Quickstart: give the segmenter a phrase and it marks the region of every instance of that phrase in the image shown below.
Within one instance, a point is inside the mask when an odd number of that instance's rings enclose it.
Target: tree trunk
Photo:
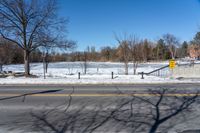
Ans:
[[[84,65],[83,63],[84,67],[84,74],[88,73],[87,72],[87,66],[88,68],[87,64],[88,58],[88,53],[86,52],[84,52]]]
[[[48,73],[48,62],[45,62],[45,69],[46,71],[44,72]]]
[[[175,53],[171,52],[171,58],[174,59],[175,59],[174,54]]]
[[[84,61],[84,74],[88,73],[87,72],[87,61]]]
[[[125,62],[125,75],[128,75],[128,62]]]
[[[158,47],[157,52],[157,61],[159,61],[160,57],[159,58],[160,49]]]
[[[133,63],[133,74],[136,75],[136,72],[138,64],[135,60]]]
[[[24,50],[24,63],[25,67],[24,65],[25,69],[25,76],[30,76],[30,52],[26,50]]]
[[[0,63],[0,72],[4,71],[3,70],[3,64]]]
[[[175,49],[174,51],[172,45],[170,49],[171,57],[173,59],[175,59]]]
[[[48,66],[49,62],[48,57],[49,55],[48,50],[45,55],[45,68],[46,72],[45,70],[46,74],[48,71]]]

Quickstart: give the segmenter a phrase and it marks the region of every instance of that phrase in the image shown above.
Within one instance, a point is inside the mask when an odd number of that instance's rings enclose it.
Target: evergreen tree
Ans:
[[[186,57],[188,54],[188,43],[185,41],[184,41],[180,49],[180,57]]]
[[[200,32],[197,32],[195,36],[191,42],[192,44],[196,45],[200,45]]]
[[[165,60],[170,58],[169,52],[166,45],[165,44],[163,39],[159,39],[157,42],[156,49],[156,54],[157,60]]]

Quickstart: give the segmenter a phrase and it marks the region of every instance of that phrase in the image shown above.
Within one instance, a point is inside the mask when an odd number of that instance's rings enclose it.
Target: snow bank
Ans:
[[[148,83],[180,83],[185,82],[185,81],[181,81],[174,79],[169,78],[171,77],[162,77],[162,78],[154,76],[145,76],[145,79],[141,79],[141,75],[133,75],[133,66],[130,62],[129,67],[129,74],[131,75],[123,75],[124,73],[124,63],[98,62],[99,63],[93,62],[89,62],[87,66],[87,73],[85,76],[83,73],[84,71],[83,62],[59,62],[57,63],[50,63],[49,66],[48,72],[46,75],[46,79],[43,78],[43,67],[42,63],[35,63],[31,64],[31,73],[38,76],[38,78],[13,77],[1,78],[0,79],[0,84],[125,84]],[[149,72],[156,69],[166,65],[166,61],[161,63],[148,63],[140,64],[138,67],[137,72]],[[6,71],[23,72],[24,70],[23,65],[6,65],[8,66],[4,66],[4,70]],[[114,79],[111,79],[111,72],[114,72]],[[78,72],[82,73],[81,74],[81,79],[78,79]],[[191,81],[187,81],[188,82],[193,82]],[[168,71],[168,69],[165,70]]]

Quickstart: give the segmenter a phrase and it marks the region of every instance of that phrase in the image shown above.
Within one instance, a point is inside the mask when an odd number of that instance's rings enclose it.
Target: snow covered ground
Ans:
[[[84,72],[84,63],[82,62],[59,62],[57,63],[50,63],[48,69],[48,73],[46,74],[50,77],[65,77],[68,75],[73,75],[78,73],[79,72],[83,74]],[[123,75],[124,73],[124,64],[122,63],[101,62],[88,62],[87,65],[87,74],[90,75],[101,75],[103,74],[110,75],[112,71],[113,72],[118,75]],[[141,71],[148,72],[149,72],[156,69],[157,68],[159,68],[167,64],[167,62],[162,62],[164,63],[151,63],[139,64],[139,66],[137,70],[137,72],[143,72]],[[31,65],[31,73],[38,76],[43,76],[43,64],[41,63],[34,63],[32,64]],[[22,72],[24,71],[24,65],[22,64],[20,65],[8,65],[3,67],[4,72],[5,71]],[[133,66],[130,62],[129,67],[129,74],[133,74]]]
[[[145,79],[141,79],[141,75],[133,75],[133,66],[130,62],[129,67],[129,75],[124,75],[124,64],[122,63],[100,62],[88,62],[87,67],[87,73],[85,76],[84,71],[84,66],[83,62],[60,62],[56,63],[50,63],[49,65],[48,72],[46,75],[46,79],[43,78],[43,64],[41,63],[35,63],[31,64],[31,73],[38,76],[38,78],[13,77],[12,76],[5,78],[0,78],[0,84],[124,84],[147,83],[174,83],[191,82],[195,82],[190,80],[184,81],[180,81],[176,79],[174,79],[169,76],[169,71],[167,67],[164,71],[165,73],[166,74],[162,77],[150,76],[144,76]],[[166,65],[168,64],[168,62],[164,62],[158,63],[154,62],[156,63],[148,63],[140,64],[137,70],[137,72],[149,72],[156,69]],[[23,72],[24,68],[23,64],[19,64],[21,65],[8,65],[3,67],[4,71]],[[111,79],[111,72],[114,72],[114,79]],[[81,74],[81,79],[78,79],[78,72],[82,73]]]

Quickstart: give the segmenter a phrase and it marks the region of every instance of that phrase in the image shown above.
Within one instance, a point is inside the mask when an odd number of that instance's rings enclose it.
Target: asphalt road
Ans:
[[[121,100],[130,98],[130,94],[137,94],[137,96],[148,96],[148,89],[157,89],[164,88],[173,90],[177,90],[178,93],[183,94],[188,93],[193,94],[196,90],[200,90],[200,84],[159,84],[145,85],[139,85],[84,85],[82,86],[52,85],[4,85],[0,86],[0,132],[8,132],[12,133],[23,132],[28,132],[21,130],[22,128],[18,128],[20,125],[13,126],[17,123],[21,123],[18,121],[23,121],[23,118],[26,118],[26,115],[32,112],[42,111],[49,110],[53,109],[57,107],[62,107],[61,110],[67,108],[70,100],[70,106],[71,110],[81,107],[87,106],[88,110],[97,106],[106,107],[111,107],[116,105]]]

